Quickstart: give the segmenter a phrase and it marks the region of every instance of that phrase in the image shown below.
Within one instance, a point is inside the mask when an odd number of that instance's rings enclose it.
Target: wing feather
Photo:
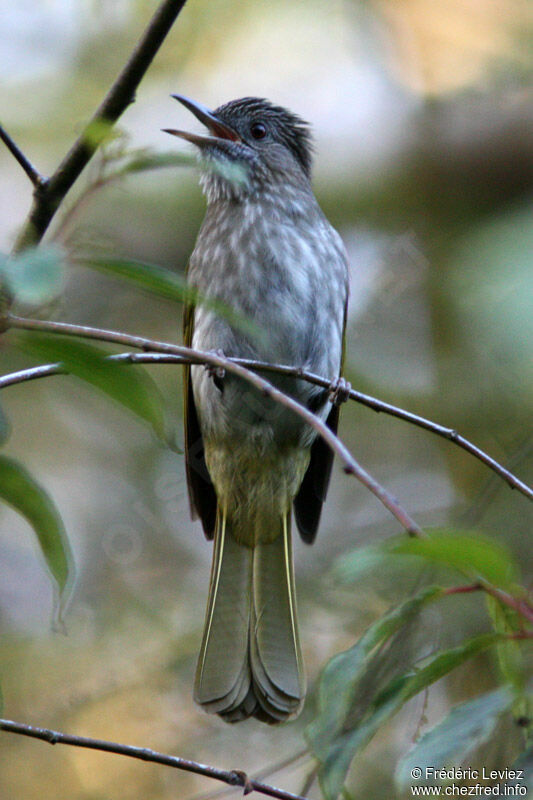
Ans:
[[[187,482],[191,515],[193,519],[200,517],[206,537],[212,540],[215,530],[217,501],[216,494],[207,469],[202,435],[195,403],[191,378],[191,365],[185,365],[183,377],[184,393],[184,427],[185,459]],[[184,309],[183,332],[184,344],[191,348],[194,325],[194,307],[188,304]]]

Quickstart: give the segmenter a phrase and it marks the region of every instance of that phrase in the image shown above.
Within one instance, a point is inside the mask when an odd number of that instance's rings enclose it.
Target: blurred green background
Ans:
[[[119,125],[130,146],[161,152],[182,147],[159,131],[164,127],[188,127],[192,119],[168,95],[178,91],[213,107],[244,94],[265,96],[312,121],[316,140],[315,189],[321,205],[348,245],[352,284],[346,374],[354,387],[458,429],[527,481],[532,479],[533,189],[533,8],[521,0],[378,0],[363,2],[190,0]],[[398,533],[398,525],[370,494],[336,468],[318,540],[312,548],[296,543],[296,567],[302,637],[311,693],[301,718],[275,731],[251,721],[232,728],[194,708],[191,689],[206,600],[211,548],[189,516],[182,456],[162,447],[137,420],[73,378],[59,376],[6,389],[0,398],[12,430],[5,452],[23,461],[55,499],[63,517],[75,557],[77,576],[66,621],[67,635],[51,630],[53,593],[31,529],[12,511],[0,508],[0,669],[6,717],[81,734],[146,746],[253,774],[303,750],[303,726],[314,716],[316,677],[331,656],[350,645],[371,620],[418,585],[418,574],[399,580],[384,573],[345,589],[327,576],[334,561],[359,546]],[[120,69],[156,5],[145,0],[28,0],[3,6],[0,43],[2,123],[43,173],[52,172]],[[356,456],[422,524],[480,529],[511,547],[530,585],[533,562],[531,505],[467,454],[428,433],[351,403],[343,408],[340,434]],[[205,207],[193,168],[173,168],[129,176],[90,193],[66,221],[63,214],[102,170],[99,156],[85,171],[48,234],[75,252],[88,246],[183,271]],[[3,800],[35,800],[59,795],[77,800],[200,798],[218,788],[206,779],[108,755],[47,746],[3,734],[0,743],[0,795]],[[60,298],[42,315],[179,342],[181,308],[120,282],[73,265]],[[420,698],[409,704],[355,764],[349,784],[355,798],[392,798],[394,765],[415,736],[423,716],[433,723],[455,702],[492,683],[495,663],[487,656],[472,669],[434,686],[425,707]],[[0,249],[8,251],[29,208],[32,187],[6,149],[0,151]],[[443,617],[434,612],[421,633],[430,651],[488,625],[481,601],[475,596],[451,600]],[[178,444],[182,440],[180,367],[149,367],[162,391]],[[305,756],[268,779],[291,791],[300,791],[313,762]],[[0,342],[1,373],[30,364],[9,335]],[[308,796],[321,797],[315,783]]]

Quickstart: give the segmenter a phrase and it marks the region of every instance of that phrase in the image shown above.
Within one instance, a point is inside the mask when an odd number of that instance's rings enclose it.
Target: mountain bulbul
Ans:
[[[231,722],[253,716],[272,724],[296,715],[304,700],[305,686],[298,632],[291,543],[291,509],[304,542],[314,541],[329,481],[333,454],[306,422],[233,374],[193,366],[185,368],[185,454],[191,511],[201,519],[206,536],[215,542],[204,633],[196,675],[194,697],[201,706]],[[247,98],[231,101],[212,112],[183,96],[173,95],[207,127],[207,136],[172,129],[167,131],[196,145],[200,156],[201,182],[208,206],[189,264],[188,281],[198,292],[199,302],[185,309],[184,342],[194,348],[221,352],[228,357],[248,358],[301,367],[337,381],[341,372],[348,286],[347,260],[342,242],[319,208],[310,184],[311,150],[309,126],[294,114],[263,99]],[[328,391],[297,378],[268,374],[276,386],[312,410],[336,432],[339,404],[331,403]],[[251,325],[241,326],[219,310],[225,305]]]

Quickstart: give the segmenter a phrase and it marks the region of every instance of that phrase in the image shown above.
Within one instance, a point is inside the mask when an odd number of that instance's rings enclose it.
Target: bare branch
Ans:
[[[41,188],[46,187],[47,179],[40,174],[3,127],[0,124],[0,138],[4,143],[30,179],[35,188]]]
[[[303,796],[294,794],[250,778],[245,773],[238,770],[227,771],[186,759],[162,753],[149,749],[102,740],[72,735],[48,729],[31,726],[9,720],[0,719],[0,730],[39,739],[54,745],[63,744],[121,755],[163,765],[198,774],[223,782],[232,786],[250,787],[255,791],[264,795],[285,800],[307,800]]]
[[[0,377],[0,390],[16,384],[56,374],[67,374],[67,370],[59,363],[54,363],[21,370]]]
[[[19,251],[40,241],[63,199],[109,132],[110,127],[116,122],[128,106],[134,101],[136,89],[181,10],[187,0],[163,0],[127,62],[108,92],[103,101],[54,173],[35,195],[33,205],[25,225],[15,245],[15,251]]]
[[[481,589],[496,598],[503,604],[514,610],[520,615],[527,619],[529,623],[533,623],[533,607],[523,598],[518,598],[511,595],[503,590],[485,583],[483,583]]]
[[[471,442],[454,430],[373,397],[351,389],[349,395],[351,399],[377,412],[391,415],[422,428],[450,441],[468,452],[505,480],[512,489],[516,489],[529,499],[533,501],[533,489],[526,484],[501,464]],[[325,388],[329,388],[330,383],[327,379],[296,367],[274,364],[247,359],[232,359],[231,361],[249,369],[295,377]],[[146,352],[148,353],[126,353],[109,356],[109,360],[128,363],[169,363],[180,364],[203,363],[198,359],[165,353]],[[65,374],[66,370],[59,364],[50,364],[27,369],[0,377],[0,390],[14,384],[55,374]],[[193,351],[197,356],[199,351]]]
[[[265,767],[255,774],[255,780],[263,780],[293,765],[304,757],[311,758],[309,751],[305,748],[297,752],[291,756]],[[226,796],[232,792],[232,787],[223,787],[207,792],[203,792],[187,797],[186,800],[213,800],[216,798]],[[307,792],[301,792],[304,796]]]
[[[13,315],[8,315],[7,320],[8,327],[30,330],[34,330],[110,342],[147,351],[153,351],[180,356],[195,364],[208,364],[216,367],[220,367],[250,383],[266,396],[297,414],[309,424],[341,459],[345,473],[353,475],[376,496],[411,536],[424,537],[423,531],[389,492],[383,488],[355,459],[343,443],[328,427],[321,419],[291,397],[285,394],[256,373],[249,370],[234,361],[214,353],[195,350],[187,347],[130,335],[119,332],[65,323],[21,318]]]

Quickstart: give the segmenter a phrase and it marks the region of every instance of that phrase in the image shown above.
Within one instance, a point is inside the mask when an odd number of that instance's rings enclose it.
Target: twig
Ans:
[[[306,776],[302,787],[301,792],[304,796],[308,794],[317,779],[320,769],[320,765],[316,763]]]
[[[460,524],[467,527],[474,527],[479,523],[489,504],[494,498],[499,488],[498,473],[489,476],[477,493],[471,504],[459,517]],[[507,469],[511,475],[511,470],[515,470],[526,459],[533,453],[533,434],[523,442],[518,449],[513,452],[507,461]]]
[[[447,588],[444,592],[445,596],[460,594],[464,594],[479,591],[483,591],[499,600],[504,605],[510,608],[533,624],[533,607],[525,599],[516,597],[501,589],[483,581],[480,581],[475,583]]]
[[[67,374],[67,371],[61,363],[54,363],[21,370],[0,377],[0,390],[8,387],[14,385],[28,381],[56,374]]]
[[[102,740],[72,735],[48,729],[36,727],[0,718],[0,730],[39,739],[54,745],[63,744],[117,754],[138,759],[149,762],[161,764],[208,777],[223,782],[232,786],[250,787],[255,791],[265,795],[283,800],[307,800],[303,796],[294,794],[250,778],[238,770],[227,771],[186,759],[162,753],[149,749]]]
[[[255,780],[264,780],[294,764],[303,758],[310,755],[308,749],[306,748],[299,751],[291,756],[266,767],[259,771],[255,775]],[[218,797],[225,796],[232,792],[232,787],[217,789],[213,791],[200,793],[187,797],[186,800],[213,800]],[[306,791],[301,793],[305,795]]]
[[[375,398],[352,389],[349,394],[349,398],[376,411],[391,415],[429,431],[450,441],[468,452],[505,480],[511,488],[515,489],[533,501],[533,489],[523,482],[506,468],[478,447],[452,429],[447,428],[429,420]],[[327,379],[296,367],[274,364],[247,359],[229,359],[235,363],[249,369],[295,377],[328,389],[331,383]],[[128,353],[109,356],[110,360],[132,363],[174,363],[183,364],[200,363],[180,355],[149,352],[140,354]],[[66,370],[59,364],[49,364],[21,371],[0,377],[0,389],[18,383],[55,374],[65,374]]]
[[[472,584],[462,585],[451,587],[444,590],[444,595],[466,594],[474,592],[481,591],[483,587],[481,583],[477,582]]]
[[[39,188],[43,187],[47,184],[47,179],[41,175],[2,126],[0,124],[0,139],[2,140],[30,179],[35,188]]]
[[[533,623],[533,607],[530,606],[528,602],[521,598],[517,598],[498,588],[484,583],[482,587],[484,591],[496,598],[502,603],[515,611],[526,619],[531,623]]]
[[[357,402],[370,408],[379,413],[381,412],[398,418],[429,431],[454,443],[484,463],[506,481],[511,488],[519,490],[526,496],[533,500],[533,489],[521,481],[498,462],[460,434],[454,429],[443,426],[430,420],[355,390],[351,388],[349,397]],[[283,365],[269,365],[251,360],[240,360],[241,364],[249,369],[261,370],[283,374],[295,375],[294,367],[287,367]],[[329,388],[330,382],[324,378],[308,371],[298,370],[298,377],[325,388]]]
[[[58,322],[27,319],[8,314],[7,323],[9,327],[30,330],[35,330],[111,342],[147,351],[156,351],[180,356],[190,359],[190,363],[203,364],[220,367],[253,385],[266,396],[294,412],[307,422],[326,442],[329,446],[342,460],[344,472],[353,475],[374,494],[393,515],[410,535],[420,537],[424,536],[423,531],[393,497],[357,462],[343,443],[327,426],[321,419],[291,397],[282,392],[256,373],[249,370],[234,361],[211,352],[204,352],[182,346],[117,332],[90,327]]]
[[[187,0],[163,0],[127,62],[113,84],[99,107],[49,180],[35,194],[33,205],[25,225],[15,244],[15,251],[19,251],[40,241],[63,199],[108,133],[110,128],[134,100],[136,90],[145,73],[181,10]]]

